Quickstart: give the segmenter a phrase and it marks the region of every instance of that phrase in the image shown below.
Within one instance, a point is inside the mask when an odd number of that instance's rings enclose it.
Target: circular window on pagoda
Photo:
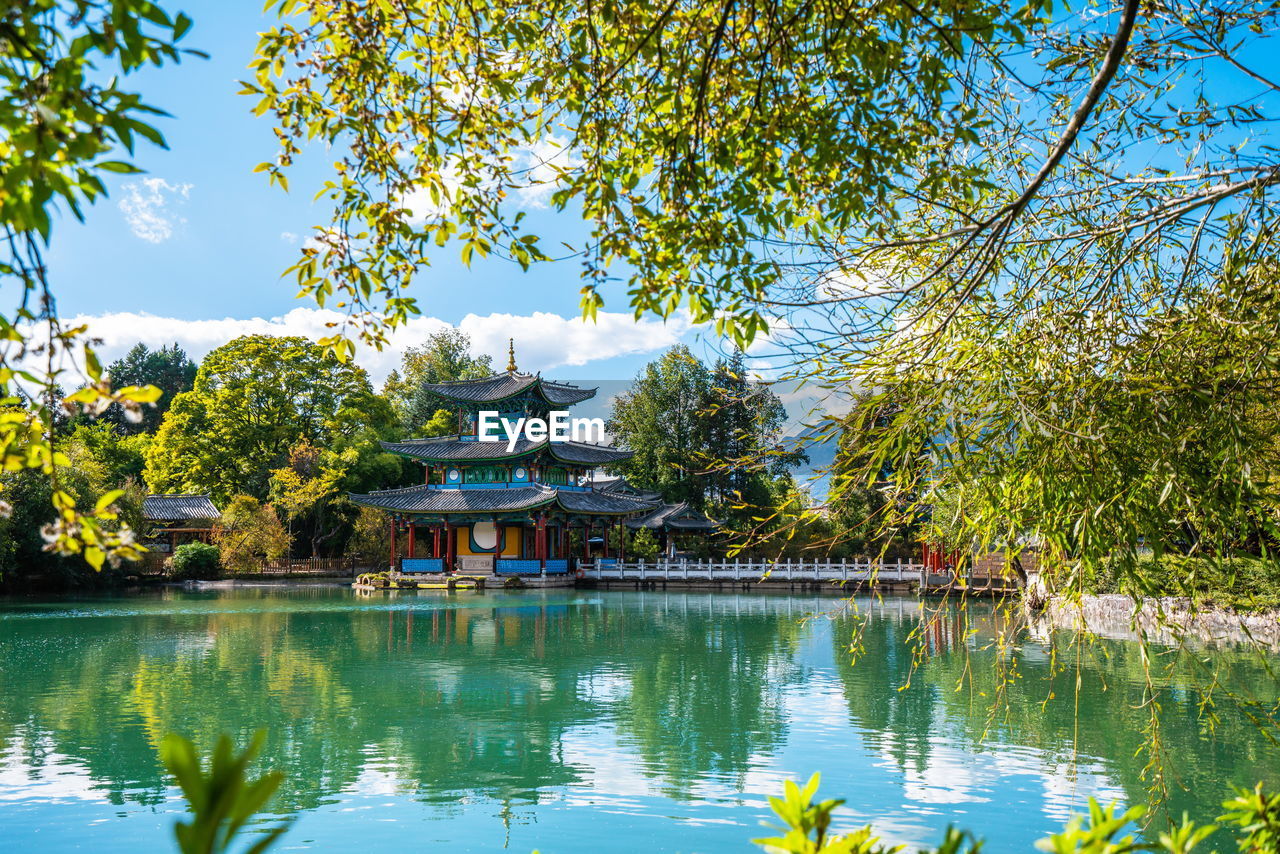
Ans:
[[[460,479],[460,471],[455,468],[450,468],[447,472],[447,479],[451,482],[458,482]]]
[[[514,478],[517,480],[522,480],[526,479],[527,475],[527,470],[523,467],[517,467],[514,471]]]
[[[471,535],[474,546],[480,550],[491,551],[496,548],[498,541],[498,529],[494,522],[477,522],[472,526]]]

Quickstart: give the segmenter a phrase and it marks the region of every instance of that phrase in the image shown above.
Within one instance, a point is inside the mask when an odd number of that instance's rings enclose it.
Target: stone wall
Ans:
[[[1037,612],[1032,619],[1033,628],[1043,631],[1048,629],[1087,630],[1101,637],[1133,639],[1141,635],[1156,643],[1175,645],[1186,638],[1213,644],[1253,643],[1280,649],[1280,610],[1259,614],[1241,614],[1223,609],[1193,608],[1188,599],[1168,598],[1146,601],[1137,609],[1133,599],[1122,595],[1085,595],[1078,602],[1057,597],[1048,598],[1042,611]]]

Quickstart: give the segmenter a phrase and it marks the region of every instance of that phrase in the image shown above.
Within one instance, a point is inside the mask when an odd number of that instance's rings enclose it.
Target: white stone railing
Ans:
[[[631,561],[604,565],[594,564],[581,566],[581,577],[594,580],[662,581],[756,581],[768,575],[768,580],[782,581],[863,582],[913,582],[922,586],[935,586],[948,583],[952,577],[928,573],[924,565],[910,562],[881,562],[868,560],[816,561],[791,560],[771,561],[751,561],[741,560],[705,561],[660,559],[656,561]]]

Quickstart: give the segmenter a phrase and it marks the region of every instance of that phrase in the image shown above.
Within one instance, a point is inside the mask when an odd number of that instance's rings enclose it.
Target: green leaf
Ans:
[[[103,161],[95,164],[95,168],[107,172],[125,174],[135,174],[140,173],[144,171],[130,163],[122,161]]]

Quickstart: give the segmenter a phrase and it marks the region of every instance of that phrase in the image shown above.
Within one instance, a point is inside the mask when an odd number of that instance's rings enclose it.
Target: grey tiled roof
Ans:
[[[641,516],[626,521],[627,526],[634,529],[644,528],[655,529],[666,528],[676,530],[712,530],[718,527],[718,523],[691,508],[686,503],[664,504]]]
[[[570,384],[554,382],[542,379],[540,375],[532,375],[516,373],[499,373],[483,379],[424,384],[424,389],[438,396],[460,402],[494,402],[506,399],[530,389],[536,388],[547,402],[556,405],[570,405],[589,399],[595,395],[596,389],[584,389]]]
[[[474,440],[463,440],[456,437],[439,438],[411,440],[402,442],[381,442],[382,447],[389,452],[428,462],[481,461],[513,459],[527,456],[548,448],[552,457],[562,462],[585,465],[598,465],[629,458],[632,452],[609,447],[575,442],[536,442],[520,438],[511,452],[507,452],[507,442],[482,442]]]
[[[627,459],[633,455],[632,451],[619,449],[606,446],[575,442],[556,442],[549,444],[551,455],[562,462],[591,465],[600,465]]]
[[[642,512],[648,509],[652,505],[622,496],[612,495],[595,491],[566,491],[559,491],[558,497],[560,506],[571,512],[609,514],[626,514]]]
[[[352,494],[348,497],[355,503],[385,510],[419,514],[445,514],[479,512],[506,512],[526,510],[555,504],[568,512],[607,515],[623,515],[648,510],[651,505],[623,497],[588,491],[560,489],[544,485],[511,488],[445,489],[421,485],[401,489],[381,491],[363,495]]]
[[[169,494],[165,495],[148,495],[143,500],[143,517],[148,521],[158,522],[208,520],[219,520],[220,514],[208,495],[198,494]]]
[[[597,481],[596,487],[599,491],[629,496],[646,502],[661,502],[660,492],[640,489],[633,486],[624,477],[618,476],[605,481]]]

